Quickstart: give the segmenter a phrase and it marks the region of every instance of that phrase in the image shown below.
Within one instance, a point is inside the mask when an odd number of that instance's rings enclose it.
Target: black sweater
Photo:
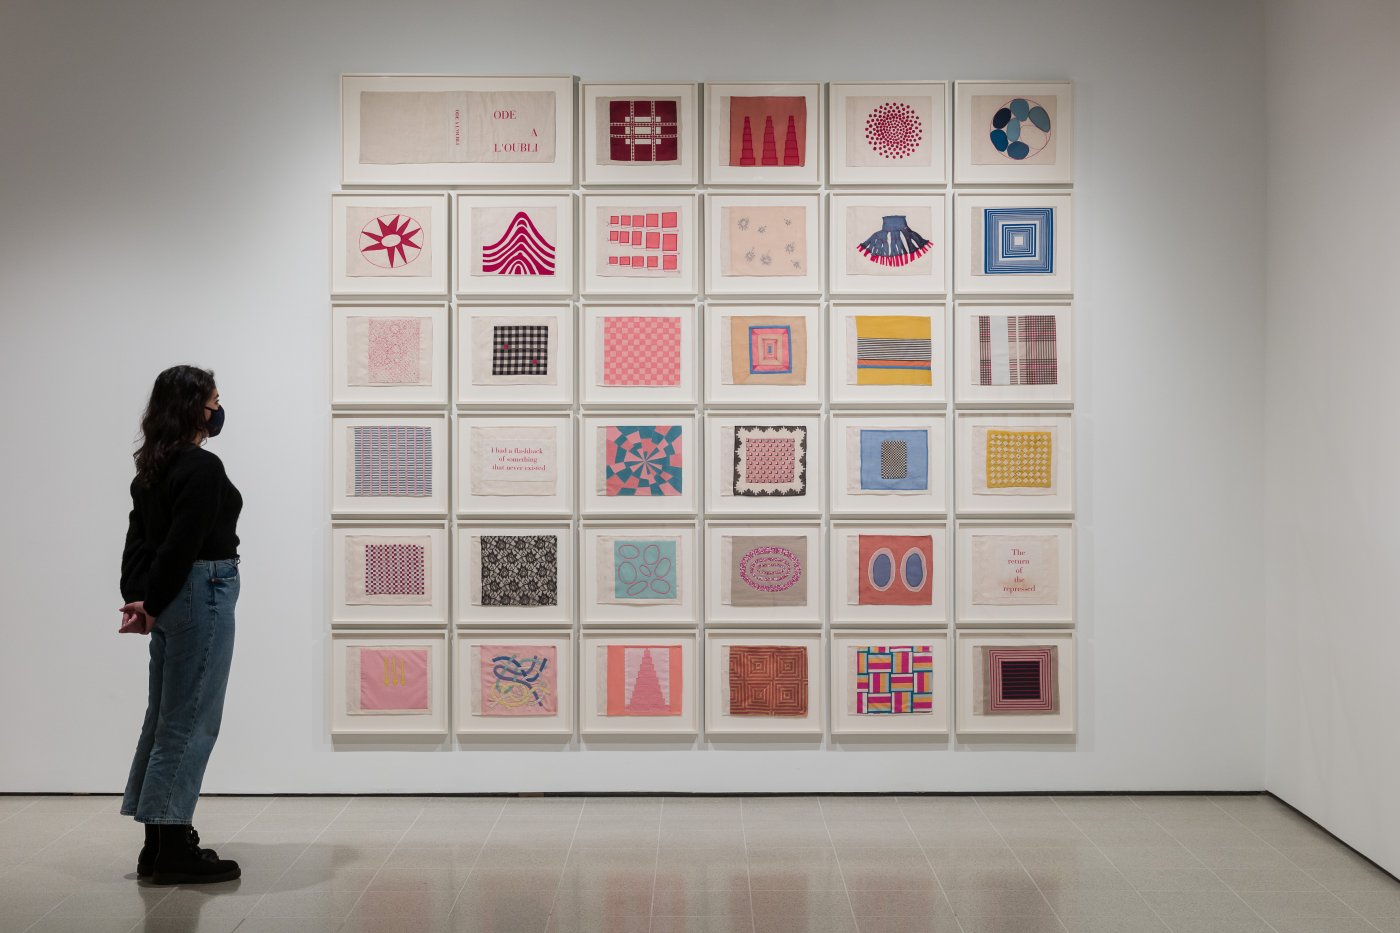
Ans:
[[[227,477],[222,462],[215,454],[194,445],[178,452],[152,486],[143,486],[134,480],[131,486],[133,504],[122,558],[121,593],[126,601],[144,600],[147,613],[157,618],[178,595],[195,561],[232,559],[237,556],[236,524],[242,507],[242,497]]]

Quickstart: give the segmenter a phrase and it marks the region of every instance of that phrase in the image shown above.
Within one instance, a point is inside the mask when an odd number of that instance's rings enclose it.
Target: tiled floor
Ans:
[[[927,933],[1400,933],[1400,885],[1268,797],[376,798],[207,798],[196,820],[206,844],[243,863],[244,878],[229,885],[167,889],[136,882],[134,870],[140,830],[117,815],[113,797],[0,797],[0,933],[124,933],[128,931],[226,933],[322,933],[326,931],[625,933],[788,933]]]

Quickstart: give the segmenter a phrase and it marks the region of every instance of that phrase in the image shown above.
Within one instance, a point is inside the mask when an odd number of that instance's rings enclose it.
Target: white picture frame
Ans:
[[[693,625],[699,622],[702,584],[699,574],[701,540],[695,522],[637,523],[583,521],[580,531],[582,604],[580,614],[583,625]],[[673,548],[661,547],[655,555],[645,554],[645,548],[625,554],[619,551],[629,540],[665,542]],[[619,570],[630,561],[640,572],[625,571],[623,583],[641,595],[634,597],[619,592]],[[645,586],[649,579],[660,579],[662,587]],[[657,567],[670,558],[671,571]],[[674,548],[674,558],[668,551]]]
[[[706,225],[706,293],[710,296],[821,296],[825,255],[821,196],[814,193],[772,194],[705,194]],[[804,224],[801,237],[776,236],[767,229],[770,223],[794,227]],[[773,274],[762,271],[781,267],[786,271],[792,265],[792,274]],[[746,239],[731,241],[731,232]],[[732,218],[735,229],[731,231],[727,222]]]
[[[909,522],[901,521],[861,522],[833,520],[830,527],[829,616],[833,625],[890,627],[912,625],[928,627],[946,627],[951,612],[953,551],[946,521],[930,522]],[[906,555],[872,540],[862,551],[861,536],[929,537],[933,559],[922,554],[922,587],[910,586],[904,568]],[[887,557],[890,579],[882,592],[872,581],[869,602],[862,602],[862,585],[868,565],[879,556]],[[927,601],[915,602],[921,596]]]
[[[894,195],[861,192],[828,195],[828,247],[829,293],[834,296],[939,296],[947,293],[948,221],[944,194],[911,193]]]
[[[700,672],[698,638],[695,629],[644,629],[585,629],[581,636],[580,663],[580,732],[586,738],[637,736],[678,737],[697,736],[699,731]],[[622,652],[622,666],[618,669],[612,648],[678,648],[679,662],[677,666],[673,651],[665,651],[665,672],[654,670],[660,694],[653,692],[654,702],[667,704],[658,708],[673,710],[679,700],[680,713],[627,714],[628,703],[641,691],[640,680],[632,684],[632,694],[628,695],[626,652]],[[674,686],[677,672],[680,676],[679,690]],[[643,651],[642,664],[649,659]]]
[[[706,521],[705,526],[705,615],[707,623],[726,627],[819,624],[823,618],[824,589],[816,575],[828,566],[824,552],[825,530],[821,521],[756,523],[746,521]],[[797,575],[777,560],[787,555],[772,554],[753,564],[759,590],[749,593],[734,584],[735,566],[743,568],[746,550],[774,547],[791,552],[796,558]],[[773,543],[772,539],[792,539],[793,546]],[[770,594],[771,598],[764,599],[762,592]]]
[[[641,82],[606,83],[582,82],[580,89],[582,185],[696,185],[699,180],[700,147],[699,86],[695,83],[663,83]],[[675,102],[675,158],[673,162],[663,141],[671,135],[669,113],[658,107],[626,107],[623,119],[628,125],[641,119],[640,132],[621,132],[619,143],[629,149],[621,160],[613,155],[610,127],[614,123],[611,102],[622,104],[630,101]],[[662,142],[662,148],[646,145],[648,141]],[[654,158],[638,160],[639,153]]]
[[[930,407],[946,405],[950,364],[945,331],[946,303],[939,300],[917,303],[833,302],[829,307],[830,330],[829,341],[830,404],[834,408],[860,406],[902,407]],[[922,335],[896,329],[901,322],[871,320],[872,332],[868,365],[862,368],[860,355],[863,319],[914,318],[910,323],[916,331],[927,321],[929,346],[899,347],[881,343],[886,340],[922,340]],[[910,365],[919,361],[904,358],[909,355],[921,358],[926,353],[929,359],[926,385],[901,383],[901,379],[917,379]],[[870,382],[861,384],[862,370],[868,370]]]
[[[944,736],[950,732],[953,702],[948,631],[922,629],[849,629],[833,628],[829,641],[830,656],[828,662],[831,690],[831,734],[842,737],[881,736]],[[870,712],[879,705],[869,704],[865,713],[860,711],[856,654],[861,648],[928,647],[932,668],[929,685],[932,693],[931,708],[926,711],[894,712],[895,698],[888,697],[891,712]],[[900,652],[911,666],[923,667],[924,662],[919,657]],[[911,693],[923,685],[908,683],[909,690],[883,692]],[[928,673],[926,669],[909,673]],[[885,697],[875,697],[876,703]]]
[[[820,415],[799,411],[784,415],[711,411],[706,413],[706,514],[716,516],[765,516],[788,517],[821,515],[825,501],[824,422]],[[791,454],[787,462],[771,458]],[[767,435],[779,444],[762,443]]]
[[[336,518],[446,518],[448,507],[449,424],[446,413],[426,413],[422,411],[399,413],[377,411],[372,413],[333,412],[331,420],[332,516]],[[419,469],[408,475],[388,476],[388,489],[399,490],[388,494],[375,494],[375,490],[387,488],[370,474],[375,461],[368,461],[357,483],[354,453],[356,429],[399,427],[412,429],[412,459],[421,466],[430,457],[426,471]],[[361,442],[366,450],[386,450],[380,443],[387,439],[361,435]],[[428,494],[420,495],[403,491],[423,488],[423,477],[428,479]],[[388,439],[390,445],[401,450],[401,440]],[[425,446],[420,436],[423,428],[429,429]]]
[[[949,84],[945,81],[897,81],[872,83],[834,82],[828,85],[829,183],[833,186],[864,185],[941,186],[947,183]]]
[[[482,304],[458,303],[457,308],[456,345],[456,399],[459,406],[472,408],[565,407],[572,405],[575,379],[575,330],[573,305],[567,304],[550,305]],[[513,373],[494,375],[497,326],[547,326],[545,374]],[[502,370],[539,369],[528,365],[504,365]]]
[[[697,515],[702,456],[696,416],[689,412],[650,411],[644,414],[625,413],[585,414],[580,421],[579,451],[580,513],[586,516],[675,517]],[[639,488],[658,490],[674,489],[676,484],[666,478],[673,471],[674,457],[670,455],[653,456],[653,443],[667,443],[678,427],[681,465],[677,495],[628,495],[621,493],[635,482]],[[623,432],[611,443],[606,440],[607,428],[667,428],[652,438],[638,432]],[[605,473],[610,468],[616,472],[611,479]],[[617,491],[611,495],[606,491],[615,487]]]
[[[341,75],[342,185],[462,186],[503,184],[571,186],[574,181],[574,77],[570,75],[502,76],[345,74]],[[504,161],[496,149],[533,144],[541,147],[528,162]],[[364,94],[418,94],[406,107],[382,97],[372,102]],[[395,149],[392,137],[395,132],[405,135],[409,129],[418,129],[422,138]],[[436,140],[420,128],[435,122],[442,128]],[[545,148],[552,127],[553,153]],[[473,157],[490,157],[491,161],[464,161]]]
[[[445,630],[432,632],[356,631],[333,631],[330,636],[330,675],[329,684],[330,735],[344,737],[422,737],[426,739],[445,739],[448,734],[448,636]],[[374,712],[366,708],[365,690],[378,686],[382,675],[384,688],[412,687],[419,676],[410,666],[397,664],[392,655],[380,655],[375,663],[384,665],[380,671],[360,668],[360,648],[383,651],[391,649],[427,650],[425,695],[427,709],[420,711]],[[401,701],[391,697],[371,698],[370,705]],[[406,699],[411,704],[422,702],[416,694]],[[352,693],[352,686],[358,683],[366,684]],[[361,681],[354,679],[357,667]],[[352,713],[352,704],[360,709]]]
[[[575,614],[576,537],[570,521],[540,521],[511,519],[509,523],[461,522],[455,528],[454,567],[454,619],[459,626],[468,627],[476,626],[513,627],[519,625],[549,626],[571,624]],[[483,545],[480,539],[484,536],[527,537],[540,535],[556,537],[555,600],[553,605],[500,605],[498,596],[485,593],[482,569],[477,562],[482,556]],[[492,577],[492,594],[511,589],[509,582]]]
[[[953,371],[955,404],[959,407],[1045,407],[1068,406],[1073,403],[1073,316],[1069,302],[958,302],[954,309]],[[1054,330],[1048,341],[1045,336],[1047,329],[1042,321],[1015,321],[1011,318],[1037,318],[1052,317]],[[1026,382],[1047,377],[1047,352],[1053,357],[1055,383]],[[982,317],[987,317],[986,376],[983,376]],[[981,384],[983,378],[998,384]]]
[[[451,375],[449,365],[451,336],[447,304],[388,304],[366,305],[337,303],[332,305],[332,406],[336,408],[444,408],[450,398]]]
[[[958,184],[1068,184],[1073,181],[1073,83],[1066,81],[972,81],[956,81],[954,117],[954,181]],[[1027,101],[1026,114],[1007,112],[1001,130],[1003,150],[990,140],[992,132],[997,129],[997,113],[1016,99]],[[1048,136],[1031,116],[1030,110],[1037,107],[1051,126]],[[1019,158],[1010,157],[1011,134],[1026,148]]]
[[[995,631],[959,632],[955,649],[956,732],[959,737],[996,736],[1072,736],[1076,733],[1077,711],[1077,690],[1076,637],[1074,632],[1049,630],[1029,631],[1008,629]],[[1059,711],[1051,713],[1025,713],[1003,712],[987,715],[978,708],[977,695],[980,678],[976,667],[979,663],[979,647],[1029,647],[1054,645],[1057,664],[1055,679],[1058,689]]]
[[[525,517],[567,517],[574,512],[576,474],[574,418],[570,413],[492,414],[462,413],[458,415],[455,462],[456,502],[459,517],[514,515]],[[481,447],[480,457],[473,449]]]
[[[948,514],[948,424],[944,412],[902,412],[844,411],[831,415],[831,515],[893,515],[935,517]],[[921,442],[920,433],[926,433],[926,448]]]
[[[762,304],[709,302],[705,308],[706,402],[710,406],[759,407],[819,407],[821,403],[824,327],[819,303],[792,304],[772,303]],[[764,361],[756,344],[761,344],[764,332],[771,333],[773,340],[786,343],[785,360],[781,346]],[[744,327],[737,319],[749,319],[749,338],[735,346],[735,326]],[[803,375],[801,384],[782,384],[781,380],[793,379]],[[751,346],[748,354],[743,353],[745,341]],[[796,339],[798,327],[803,335],[801,342]]]
[[[465,741],[488,741],[493,738],[572,737],[575,730],[575,641],[572,631],[565,629],[535,629],[523,628],[459,629],[454,638],[453,718],[455,734]],[[481,650],[484,646],[505,647],[513,646],[551,649],[557,665],[553,695],[555,711],[536,715],[521,714],[492,716],[485,713],[486,702],[482,694]],[[515,658],[510,674],[539,683],[539,665],[525,662],[536,657],[548,662],[548,654],[541,652],[522,658],[522,653],[499,656],[508,664]],[[503,698],[516,705],[539,704],[539,697],[529,695],[534,686],[520,682]]]
[[[1067,191],[1028,190],[1015,192],[959,191],[954,200],[954,289],[961,295],[1070,295],[1073,291],[1073,196]],[[996,254],[988,254],[984,248],[989,236],[996,245]],[[988,211],[994,211],[992,227],[988,230]]]
[[[1036,516],[1071,515],[1074,511],[1074,415],[1068,411],[991,412],[959,411],[956,416],[957,485],[956,506],[959,516],[996,516],[1021,515]],[[990,457],[1002,459],[1001,469],[992,471]],[[1032,436],[1046,433],[1052,436],[1047,438]],[[996,441],[992,432],[1003,432]],[[1010,485],[1022,479],[1027,481],[1019,485]]]
[[[696,304],[611,304],[585,303],[581,310],[582,334],[580,338],[581,401],[584,408],[613,407],[640,409],[651,407],[694,406],[699,400],[700,341],[698,335],[700,312]],[[607,356],[610,340],[618,341],[618,348],[635,345],[643,355],[624,361],[619,359],[610,365]],[[663,340],[669,347],[663,367],[655,349]]]
[[[587,296],[624,296],[635,295],[694,296],[698,292],[703,261],[699,228],[699,196],[683,192],[628,193],[591,192],[582,196],[582,209],[580,261],[582,268],[580,291]],[[624,263],[645,258],[647,265],[639,275],[624,271]],[[676,266],[672,275],[666,266]]]
[[[705,84],[705,181],[707,185],[817,186],[823,177],[823,128],[822,85],[818,83],[788,83],[776,82],[742,83],[715,82]],[[772,154],[768,154],[765,126],[753,125],[760,114],[755,110],[750,123],[750,144],[746,150],[742,133],[742,114],[734,110],[732,99],[779,98],[803,98],[801,108],[772,108],[773,126]],[[804,110],[805,130],[794,121],[792,142],[800,147],[795,156],[801,159],[801,165],[783,165],[791,156],[788,129],[784,115],[795,116],[794,109]],[[734,142],[740,158],[731,159],[731,114],[735,120],[735,130],[741,136]],[[752,156],[753,164],[744,165],[746,151]],[[770,157],[778,164],[765,164]]]
[[[450,615],[449,588],[451,577],[450,541],[446,522],[337,522],[332,524],[332,626],[444,625]],[[382,585],[376,586],[368,565],[372,545],[403,544],[419,547],[426,546],[422,597],[375,593],[388,588]]]
[[[958,626],[1029,627],[1074,625],[1076,617],[1076,564],[1075,525],[1069,521],[959,521],[956,534],[957,560],[956,619]]]
[[[786,629],[734,631],[709,629],[705,632],[706,654],[706,710],[705,733],[710,737],[761,735],[820,738],[825,732],[826,655],[823,632]],[[807,690],[805,715],[735,714],[733,710],[729,680],[730,648],[746,646],[765,647],[805,648]]]
[[[331,293],[333,297],[420,298],[447,296],[449,287],[449,268],[451,264],[448,195],[418,192],[334,192],[331,196]]]
[[[454,223],[454,293],[461,299],[492,297],[572,297],[575,291],[575,226],[576,200],[572,194],[545,194],[525,192],[480,194],[458,192],[453,195]]]

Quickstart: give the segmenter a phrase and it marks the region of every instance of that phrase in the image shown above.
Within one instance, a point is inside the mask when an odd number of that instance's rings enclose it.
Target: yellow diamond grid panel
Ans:
[[[1025,488],[1051,488],[1053,435],[1052,431],[1024,431],[988,429],[986,444],[986,486],[990,489]]]

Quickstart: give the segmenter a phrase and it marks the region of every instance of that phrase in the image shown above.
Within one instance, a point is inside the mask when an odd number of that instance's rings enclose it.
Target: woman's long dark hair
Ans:
[[[138,483],[144,486],[152,485],[175,454],[192,442],[205,427],[206,417],[205,407],[216,386],[214,372],[189,365],[178,365],[161,372],[156,378],[141,424],[143,439],[140,447],[134,454]]]

